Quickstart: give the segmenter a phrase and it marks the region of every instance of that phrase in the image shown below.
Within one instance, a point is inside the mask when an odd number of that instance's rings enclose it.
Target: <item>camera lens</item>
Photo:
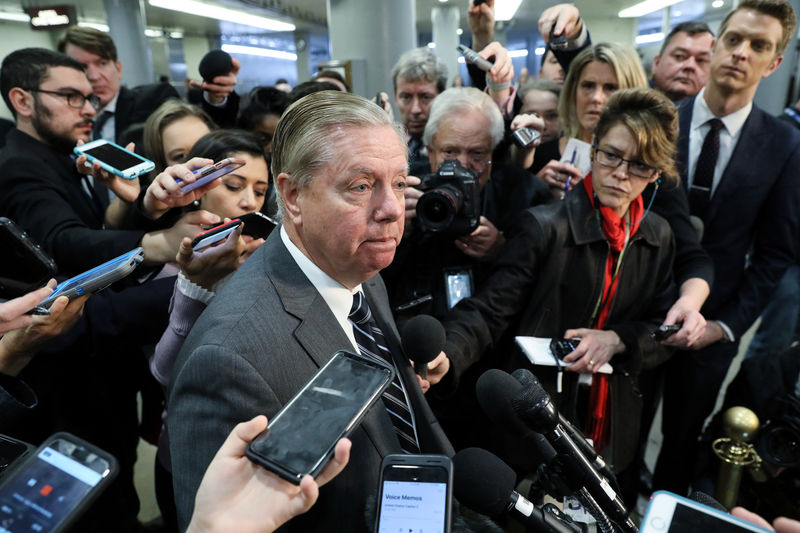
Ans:
[[[757,444],[757,450],[764,460],[775,465],[786,467],[791,467],[800,464],[800,434],[791,427],[778,425],[768,428],[761,434]]]
[[[459,211],[461,206],[462,198],[461,192],[457,189],[449,185],[444,185],[438,188],[433,189],[423,194],[420,198],[417,205],[417,216],[422,227],[430,231],[442,231],[448,228]]]

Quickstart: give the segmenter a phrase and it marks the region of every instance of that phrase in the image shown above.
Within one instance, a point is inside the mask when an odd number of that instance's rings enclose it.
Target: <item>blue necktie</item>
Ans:
[[[385,337],[375,321],[363,293],[357,292],[353,298],[353,304],[348,317],[352,324],[355,340],[360,353],[364,356],[394,365],[390,352],[386,344]],[[405,453],[418,454],[420,450],[413,416],[407,394],[397,372],[395,378],[382,396],[384,404],[395,428],[401,447]]]

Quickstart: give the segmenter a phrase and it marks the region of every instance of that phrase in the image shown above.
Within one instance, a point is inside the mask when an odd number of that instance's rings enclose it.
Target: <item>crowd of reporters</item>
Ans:
[[[421,312],[442,319],[448,336],[444,351],[427,366],[431,377],[419,383],[455,450],[481,445],[501,455],[523,476],[536,469],[517,438],[481,412],[475,384],[487,369],[513,370],[528,364],[514,345],[516,335],[578,339],[565,359],[575,379],[567,378],[568,416],[586,429],[619,478],[624,499],[632,507],[639,492],[665,488],[684,494],[709,476],[696,444],[742,334],[764,310],[780,281],[796,285],[800,192],[800,134],[790,120],[778,121],[751,104],[760,79],[775,71],[797,23],[791,6],[781,0],[749,0],[723,20],[718,39],[703,23],[680,24],[669,34],[653,64],[651,88],[635,49],[620,43],[593,43],[577,8],[563,3],[546,9],[539,21],[542,36],[564,35],[567,45],[547,48],[538,77],[516,76],[507,50],[493,39],[493,1],[467,8],[475,51],[492,62],[485,71],[470,63],[471,87],[447,87],[448,70],[427,47],[403,53],[392,70],[394,104],[404,129],[409,167],[404,198],[403,238],[383,276],[394,320],[400,325]],[[69,28],[55,51],[22,48],[3,59],[0,90],[15,119],[0,156],[0,215],[16,222],[54,258],[64,279],[140,245],[146,261],[127,281],[91,297],[59,298],[45,317],[24,314],[52,291],[55,283],[0,305],[0,432],[37,444],[56,430],[69,430],[116,456],[121,475],[78,525],[81,531],[137,531],[139,505],[132,481],[139,437],[158,445],[154,486],[166,531],[272,530],[314,504],[320,487],[346,467],[350,443],[342,440],[324,473],[295,487],[281,481],[244,457],[244,446],[267,425],[263,417],[236,426],[213,460],[196,494],[176,495],[195,502],[192,520],[175,500],[170,440],[186,443],[186,435],[172,435],[167,416],[175,366],[191,328],[232,276],[266,241],[236,230],[218,246],[193,251],[192,239],[210,226],[256,211],[278,219],[286,209],[271,171],[274,135],[284,112],[318,91],[349,91],[339,74],[328,70],[288,91],[265,85],[242,97],[235,92],[240,63],[229,56],[223,70],[194,85],[186,103],[168,83],[125,88],[113,40],[103,31]],[[99,138],[112,139],[156,163],[150,176],[125,181],[71,153],[75,144]],[[642,487],[644,447],[662,387],[664,391],[664,444],[653,487]],[[705,197],[697,199],[708,125],[692,116],[723,118]],[[224,177],[184,194],[180,183],[195,181],[194,171],[229,157],[245,163]],[[574,138],[591,146],[591,161],[581,169],[566,148]],[[680,324],[676,333],[660,342],[649,334],[660,325]],[[561,393],[561,379],[544,371],[544,388]],[[537,132],[534,142],[515,143],[514,133],[526,129]],[[769,154],[750,137],[770,130]],[[375,104],[393,117],[388,93],[381,93]],[[578,385],[578,373],[591,375],[589,388]],[[607,362],[616,369],[610,377],[599,372]],[[758,168],[758,184],[747,179]],[[777,316],[798,311],[777,308]]]

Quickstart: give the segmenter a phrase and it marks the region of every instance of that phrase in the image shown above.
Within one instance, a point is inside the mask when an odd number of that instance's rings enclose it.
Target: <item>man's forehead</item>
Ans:
[[[772,43],[776,44],[782,38],[783,32],[783,27],[779,19],[768,14],[754,10],[745,8],[737,11],[732,15],[725,29],[725,34],[734,31],[755,36],[770,37],[774,39]]]
[[[710,33],[706,32],[697,33],[692,35],[686,32],[678,32],[670,41],[667,45],[666,51],[670,51],[676,49],[683,49],[688,51],[703,52],[707,51],[710,53],[713,37]],[[702,41],[708,40],[708,46],[703,46]]]
[[[413,92],[431,92],[435,94],[438,94],[435,83],[423,79],[417,80],[410,80],[402,77],[398,77],[397,82],[398,91]]]
[[[49,68],[39,87],[46,85],[52,88],[72,88],[84,92],[92,92],[91,84],[83,71],[77,70],[69,67],[59,66]]]

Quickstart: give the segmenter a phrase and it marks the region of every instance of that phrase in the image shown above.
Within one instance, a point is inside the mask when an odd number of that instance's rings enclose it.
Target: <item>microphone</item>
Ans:
[[[550,443],[557,452],[569,458],[565,463],[566,473],[576,485],[584,486],[606,514],[624,530],[634,533],[639,530],[630,517],[625,505],[606,479],[600,475],[570,436],[560,422],[559,415],[549,396],[539,383],[531,383],[517,394],[512,401],[513,408],[522,420],[532,429],[545,435]]]
[[[416,374],[420,375],[423,379],[427,379],[427,364],[438,356],[444,349],[446,338],[445,330],[439,321],[432,316],[423,314],[411,318],[403,327],[401,333],[401,343],[404,351],[414,362],[414,369]]]
[[[513,470],[500,459],[488,451],[478,448],[467,448],[458,452],[453,458],[454,494],[457,500],[480,513],[493,517],[500,516],[512,511],[515,518],[538,531],[557,533],[577,533],[582,529],[573,523],[565,521],[548,512],[542,510],[514,490],[516,476]]]
[[[476,396],[483,411],[493,422],[521,438],[524,449],[533,450],[534,458],[547,465],[556,456],[556,452],[547,440],[540,434],[534,431],[521,421],[512,404],[512,400],[523,388],[519,382],[506,372],[496,369],[489,369],[481,375],[476,384]]]
[[[211,50],[202,58],[199,64],[198,69],[201,76],[205,82],[212,83],[215,77],[227,75],[233,68],[232,58],[228,53],[221,50]]]
[[[578,429],[568,420],[562,414],[558,413],[558,418],[559,422],[564,428],[569,436],[577,445],[581,451],[597,470],[613,484],[616,491],[620,491],[614,474],[605,461],[587,441],[582,432]],[[541,387],[539,380],[535,375],[525,368],[519,368],[510,374],[520,382],[523,387]]]

